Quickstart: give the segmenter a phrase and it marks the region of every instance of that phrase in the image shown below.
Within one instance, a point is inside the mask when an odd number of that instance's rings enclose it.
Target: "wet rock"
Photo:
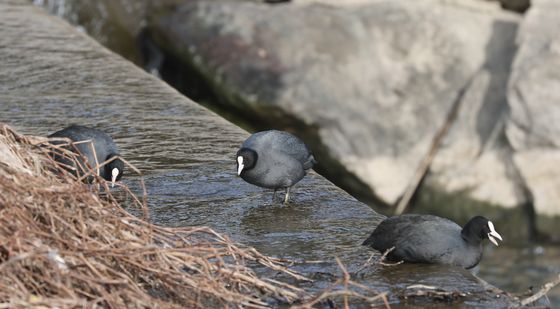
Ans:
[[[514,61],[512,74],[510,79],[508,93],[509,105],[511,110],[509,119],[507,123],[507,137],[515,151],[514,160],[531,194],[536,211],[543,214],[560,216],[560,207],[557,202],[560,198],[560,148],[560,82],[560,35],[558,31],[560,27],[560,2],[552,0],[534,1],[521,26],[518,37],[519,49]]]
[[[76,0],[72,1],[60,0],[34,0],[33,3],[43,6],[51,13],[65,19],[93,37],[100,43],[137,64],[143,64],[142,59],[141,33],[148,15],[155,10],[185,1],[181,0],[98,0],[94,1],[84,0]]]
[[[493,117],[502,113],[505,100],[499,90],[504,88],[513,47],[513,38],[517,24],[516,17],[481,3],[482,9],[464,2],[428,1],[412,1],[372,2],[359,6],[337,7],[320,4],[269,6],[259,4],[209,1],[183,4],[172,13],[155,19],[151,30],[158,43],[200,71],[229,104],[239,112],[268,122],[274,126],[294,125],[316,142],[313,148],[324,162],[340,162],[349,172],[339,183],[345,183],[354,192],[368,190],[370,195],[387,204],[394,204],[402,194],[423,157],[428,151],[433,138],[445,121],[455,98],[473,76],[475,80],[462,103],[464,109],[472,109],[467,128],[456,134],[471,135],[471,144],[485,145],[494,132]],[[506,204],[518,203],[512,183],[506,176],[506,169],[495,154],[489,153],[478,169],[485,171],[496,162],[496,177],[501,180]],[[473,160],[479,154],[463,148],[460,154]],[[333,174],[331,166],[323,166],[321,171],[329,177]],[[471,184],[470,180],[454,186],[463,189]],[[490,89],[499,93],[494,97],[489,94]],[[476,196],[488,197],[488,192]],[[465,144],[452,146],[468,148]]]

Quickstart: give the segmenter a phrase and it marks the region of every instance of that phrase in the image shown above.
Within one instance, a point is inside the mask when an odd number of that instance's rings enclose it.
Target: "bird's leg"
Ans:
[[[287,204],[289,200],[290,188],[291,187],[287,187],[286,189],[286,193],[284,201],[284,204]]]
[[[272,202],[274,202],[276,198],[276,195],[277,189],[274,189],[273,197],[272,198]]]

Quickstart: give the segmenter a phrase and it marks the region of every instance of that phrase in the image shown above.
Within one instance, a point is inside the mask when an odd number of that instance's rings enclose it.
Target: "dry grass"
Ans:
[[[86,186],[65,170],[58,166],[46,154],[52,147],[37,147],[46,141],[40,138],[20,136],[5,125],[0,127],[0,272],[0,308],[26,307],[45,305],[51,307],[116,307],[142,308],[165,307],[169,308],[236,307],[255,308],[268,307],[270,301],[292,302],[300,298],[302,291],[292,286],[258,278],[245,262],[251,261],[291,275],[299,279],[305,279],[292,272],[279,261],[262,255],[255,250],[233,243],[223,236],[206,227],[182,228],[165,228],[151,224],[124,211],[109,193],[100,198],[100,191],[108,192],[106,182],[99,180],[100,186]],[[136,198],[133,203],[145,210],[144,200]]]
[[[149,223],[146,194],[139,198],[122,185],[120,189],[133,204],[128,207],[138,207],[143,214],[142,218],[134,216],[123,209],[111,193],[105,181],[96,176],[95,170],[107,162],[94,162],[93,166],[81,167],[89,174],[76,176],[71,173],[71,167],[62,166],[51,158],[53,153],[62,154],[78,164],[77,155],[64,148],[72,145],[51,145],[46,138],[19,135],[6,125],[0,124],[0,275],[0,308],[123,308],[267,308],[279,303],[290,304],[296,308],[308,308],[340,301],[343,307],[348,308],[352,298],[367,303],[388,306],[386,297],[350,280],[350,276],[341,263],[342,277],[326,290],[314,295],[292,285],[257,276],[250,266],[257,264],[300,280],[310,280],[289,269],[290,262],[265,256],[253,248],[234,243],[224,236],[207,227],[173,228],[162,227]],[[86,178],[93,179],[94,185],[86,185],[82,182]],[[137,169],[127,163],[129,168],[139,173]]]

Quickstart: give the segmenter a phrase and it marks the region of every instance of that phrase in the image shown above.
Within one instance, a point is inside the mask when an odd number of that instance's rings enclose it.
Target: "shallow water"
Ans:
[[[527,291],[532,287],[535,292],[545,283],[553,280],[560,272],[560,248],[557,246],[547,245],[543,246],[539,245],[525,245],[523,246],[490,248],[493,250],[487,250],[482,263],[479,268],[478,276],[498,287],[511,292],[522,293]],[[547,294],[554,308],[560,306],[560,287],[558,286]]]
[[[230,236],[234,240],[255,247],[265,254],[299,260],[319,260],[323,263],[295,265],[296,269],[315,279],[315,283],[306,285],[313,289],[326,288],[340,272],[333,258],[338,257],[351,273],[355,273],[373,253],[360,245],[381,218],[367,207],[336,189],[313,173],[305,178],[293,191],[292,202],[286,206],[279,203],[283,193],[279,192],[276,201],[272,201],[272,191],[261,189],[246,183],[236,176],[233,156],[240,140],[239,131],[229,133],[203,116],[193,117],[180,106],[168,106],[164,109],[138,106],[125,113],[118,104],[72,104],[63,102],[44,104],[42,109],[34,108],[39,103],[4,99],[0,109],[0,120],[14,126],[22,133],[45,135],[70,123],[80,123],[97,126],[113,135],[125,158],[144,172],[152,221],[169,226],[207,225]],[[559,271],[558,248],[546,248],[536,254],[527,248],[488,247],[478,275],[486,281],[511,291],[521,291],[531,285],[539,285],[552,274]],[[392,302],[400,301],[396,296],[411,284],[426,284],[471,293],[483,292],[480,285],[467,271],[453,267],[402,265],[394,267],[372,266],[360,272],[355,279],[381,292],[390,292]],[[139,176],[128,173],[123,182],[140,193]],[[489,300],[481,300],[470,305],[480,305]],[[112,121],[105,120],[107,113],[111,115]]]
[[[408,286],[415,284],[433,285],[448,291],[458,290],[471,293],[477,297],[466,297],[466,306],[499,306],[500,300],[493,299],[467,271],[446,266],[403,265],[392,267],[373,266],[355,274],[373,252],[359,245],[373,229],[381,216],[314,174],[305,178],[294,190],[291,204],[286,206],[271,200],[272,192],[249,185],[236,177],[234,155],[244,136],[243,132],[205,111],[187,104],[178,95],[172,95],[155,82],[151,88],[138,71],[111,67],[106,55],[76,38],[77,46],[67,46],[56,42],[70,40],[65,33],[56,34],[50,24],[26,30],[16,19],[0,19],[0,30],[14,37],[0,37],[0,58],[5,60],[0,68],[0,121],[10,124],[22,133],[47,135],[72,123],[94,126],[112,135],[121,149],[121,155],[144,173],[152,220],[156,223],[169,226],[207,225],[230,236],[234,240],[255,247],[265,254],[299,260],[318,260],[323,262],[312,264],[298,264],[294,267],[316,281],[312,283],[299,283],[314,289],[326,288],[340,272],[333,258],[338,257],[359,282],[381,292],[389,292],[391,302],[447,307],[447,302],[406,301],[396,297]],[[486,246],[486,255],[480,267],[479,276],[488,282],[511,291],[523,291],[529,286],[539,286],[560,270],[559,249],[555,248],[533,249],[529,247],[514,248]],[[139,192],[139,177],[129,171],[123,182]],[[20,43],[18,31],[36,35]],[[556,297],[555,301],[560,304],[559,288],[550,293]],[[269,277],[277,274],[265,273]]]

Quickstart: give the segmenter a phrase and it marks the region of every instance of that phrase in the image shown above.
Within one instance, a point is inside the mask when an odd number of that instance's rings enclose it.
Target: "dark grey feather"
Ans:
[[[56,132],[48,136],[50,138],[67,138],[74,142],[86,141],[91,140],[91,142],[80,143],[75,145],[79,152],[87,158],[88,163],[91,167],[95,167],[96,164],[100,164],[107,160],[109,155],[119,153],[118,148],[110,136],[100,130],[79,125],[71,125],[71,126]],[[105,169],[101,168],[99,171],[100,176],[109,180],[111,175],[107,175]],[[62,144],[62,141],[52,141],[53,144]],[[64,164],[69,164],[69,160],[65,160]]]
[[[388,255],[389,259],[415,263],[428,263],[449,264],[469,268],[476,266],[482,257],[482,243],[468,243],[461,235],[462,228],[455,223],[445,218],[429,215],[406,214],[399,216],[390,217],[380,223],[370,236],[362,244],[368,245],[382,253],[395,246],[393,251]]]
[[[243,143],[242,148],[252,149],[258,154],[258,158],[254,167],[242,173],[241,177],[248,182],[262,187],[274,189],[285,188],[291,187],[302,179],[315,162],[315,159],[305,144],[298,138],[290,133],[274,130],[270,130],[253,134]]]

